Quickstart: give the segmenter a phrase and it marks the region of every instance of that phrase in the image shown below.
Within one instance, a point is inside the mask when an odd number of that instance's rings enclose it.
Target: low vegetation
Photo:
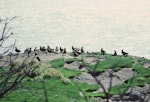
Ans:
[[[81,74],[82,72],[81,71],[73,70],[66,68],[59,68],[61,69],[57,69],[62,73],[63,73],[64,76],[68,78],[74,78],[72,77],[77,76]]]
[[[132,66],[132,61],[133,63],[132,59],[127,57],[128,58],[124,57],[109,57],[105,60],[100,62],[96,65],[95,66],[92,70],[93,73],[101,73],[106,71],[111,68],[112,69],[114,69],[114,71],[119,71],[120,69],[125,67],[128,68]]]
[[[77,70],[72,70],[67,68],[63,68],[65,63],[70,64],[75,61],[80,62],[81,66],[87,66],[91,69],[89,69],[90,73],[98,73],[100,74],[111,69],[116,72],[122,69],[123,68],[133,68],[133,71],[137,71],[137,75],[135,77],[127,79],[124,83],[125,84],[116,85],[111,87],[109,93],[108,91],[109,97],[110,97],[114,95],[121,95],[127,93],[128,89],[133,86],[138,86],[142,87],[146,84],[150,84],[150,73],[149,75],[150,69],[148,68],[144,68],[142,64],[146,62],[141,59],[136,59],[138,62],[134,65],[133,58],[129,57],[118,56],[114,57],[109,54],[105,54],[107,55],[103,55],[103,56],[105,60],[101,61],[94,65],[95,64],[85,63],[83,59],[75,58],[69,58],[67,59],[61,58],[46,62],[36,63],[34,61],[34,65],[32,67],[28,66],[30,70],[25,79],[15,88],[8,94],[7,94],[5,98],[1,98],[0,101],[5,102],[95,102],[92,97],[98,97],[105,98],[107,97],[105,92],[94,92],[96,91],[100,88],[102,88],[97,84],[89,84],[82,82],[76,82],[72,79],[76,76],[80,75],[83,71]],[[94,53],[89,56],[90,57],[96,57],[100,58],[101,53]],[[21,64],[19,62],[15,62],[15,63],[13,63],[13,70]],[[5,70],[9,69],[7,65],[5,69]],[[24,71],[20,72],[24,74]]]
[[[51,61],[47,62],[51,65],[52,68],[58,68],[63,67],[65,63],[64,58],[59,58],[61,59],[55,59]]]
[[[51,77],[53,78],[44,78],[44,85],[42,81],[32,80],[34,81],[26,81],[22,82],[22,83],[19,89],[13,91],[5,98],[0,100],[3,102],[46,102],[45,100],[48,100],[50,102],[72,102],[70,101],[76,102],[74,101],[80,102],[84,102],[84,98],[80,96],[78,87],[73,83],[69,84],[65,84],[56,77]],[[46,91],[47,95],[47,99],[45,97],[44,91]],[[92,101],[93,100],[89,101],[92,102]]]

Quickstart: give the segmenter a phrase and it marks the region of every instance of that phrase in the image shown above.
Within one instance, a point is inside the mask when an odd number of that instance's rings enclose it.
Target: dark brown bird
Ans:
[[[76,50],[75,49],[72,45],[72,50]]]
[[[40,51],[42,51],[42,47],[40,45]]]
[[[105,53],[106,52],[102,49],[104,48],[101,48],[101,54],[104,55]]]
[[[64,54],[66,54],[67,50],[66,52],[66,48],[64,48],[63,53]]]
[[[82,46],[81,49],[81,53],[84,53],[84,50]]]
[[[36,57],[39,62],[42,60],[37,56],[38,57]]]
[[[28,54],[30,54],[32,50],[31,51],[31,47],[28,51]]]
[[[128,53],[123,51],[123,48],[121,52],[122,54],[123,55],[125,56],[128,55]]]
[[[63,52],[63,50],[60,46],[60,52]]]
[[[15,52],[19,53],[20,52],[21,52],[19,49],[18,50],[16,46],[15,48]]]
[[[24,51],[24,53],[28,53],[29,48],[26,48]]]
[[[57,46],[55,49],[56,53],[57,52],[59,51]]]
[[[52,53],[54,52],[54,49],[50,48],[50,46],[47,46],[47,52]]]
[[[116,50],[115,50],[113,55],[111,56],[117,56],[117,54]]]

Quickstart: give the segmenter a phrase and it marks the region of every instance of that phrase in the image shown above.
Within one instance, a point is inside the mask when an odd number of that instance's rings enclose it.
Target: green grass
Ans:
[[[131,82],[131,86],[137,86],[142,87],[146,85],[144,84],[150,84],[150,78],[148,78],[140,76],[136,76],[134,79],[130,78],[126,80],[127,84],[130,84]]]
[[[60,68],[62,69],[59,69],[65,77],[72,78],[75,76],[79,75],[83,72],[77,70],[73,70],[65,68]]]
[[[112,69],[116,72],[122,69],[120,68],[122,67],[115,67]]]
[[[70,57],[71,56],[74,56],[73,52],[69,52]]]
[[[149,59],[145,59],[140,57],[137,57],[136,59],[139,63],[143,65],[144,63],[149,62],[150,62],[150,60]]]
[[[87,93],[89,92],[85,93],[90,97],[97,97],[106,98],[106,96],[104,92],[94,93],[89,93],[91,92]]]
[[[148,68],[144,68],[141,63],[137,63],[137,64],[133,66],[133,70],[137,72],[137,76],[134,77],[136,78],[130,78],[126,80],[127,84],[133,83],[132,84],[132,86],[138,86],[142,87],[146,85],[144,84],[150,84],[150,69]]]
[[[100,73],[106,71],[111,68],[112,68],[116,71],[120,70],[122,68],[127,67],[127,68],[132,66],[132,59],[131,58],[121,57],[109,57],[109,58],[103,61],[98,63],[93,70],[95,72],[99,72]]]
[[[143,65],[142,65],[139,63],[133,66],[133,70],[137,72],[139,76],[148,77],[150,77],[150,69],[148,68],[144,68]]]
[[[112,87],[111,88],[110,92],[109,93],[108,92],[109,96],[118,95],[125,94],[129,88],[130,86],[131,85],[122,84],[120,85],[116,85]],[[92,93],[88,93],[87,91],[88,96],[91,97],[97,97],[106,98],[106,94],[104,92]]]
[[[125,94],[130,87],[131,86],[126,84],[122,84],[120,85],[116,85],[112,87],[111,88],[109,94],[108,92],[109,96],[118,95]],[[87,94],[91,97],[97,97],[106,98],[106,94],[104,92],[101,92],[97,93],[89,93]]]
[[[64,66],[65,63],[64,58],[59,58],[61,59],[55,59],[51,61],[47,62],[51,65],[51,67],[55,68],[59,68]]]
[[[88,84],[84,82],[79,82],[81,83],[77,83],[82,90],[86,92],[90,92],[95,91],[99,89],[99,86],[95,84]]]
[[[117,95],[124,94],[126,93],[130,86],[131,85],[122,84],[120,85],[116,85],[112,87],[111,88],[110,93],[109,91],[109,96]],[[100,92],[96,93],[88,93],[88,96],[91,97],[97,97],[106,98],[106,94],[103,92]]]
[[[65,62],[69,64],[70,63],[74,62],[75,61],[82,62],[84,60],[77,58],[67,58],[69,59],[65,59]]]
[[[85,102],[85,98],[81,96],[80,97],[79,91],[80,93],[80,88],[87,96],[87,100],[88,98],[89,102],[95,102],[91,99],[90,99],[86,92],[90,93],[90,91],[93,91],[98,89],[98,85],[89,85],[86,83],[75,83],[72,79],[70,83],[64,83],[64,81],[59,77],[56,75],[48,77],[43,77],[40,80],[27,77],[17,86],[19,87],[15,89],[8,94],[7,94],[5,98],[0,99],[0,102],[45,102],[44,86],[43,85],[41,81],[42,80],[44,80],[45,84],[46,91],[49,102]],[[57,60],[53,60],[47,63],[42,63],[36,68],[41,70],[39,72],[43,74],[47,72],[48,73],[49,69],[53,70],[47,66],[53,65],[51,66],[59,69],[53,69],[56,74],[60,74],[60,75],[65,77],[62,78],[68,77],[67,78],[75,77],[73,76],[79,75],[83,72],[80,71],[72,70],[65,68],[62,67],[65,62],[64,59],[55,59]],[[15,63],[15,67],[20,65],[16,65]],[[54,70],[58,70],[59,72],[59,73],[56,71]],[[44,71],[45,69],[46,71],[46,72]],[[13,78],[10,79],[13,80]],[[8,69],[7,66],[6,68]],[[45,75],[47,75],[46,73]],[[53,75],[53,72],[52,73]],[[62,73],[62,75],[61,74]]]
[[[89,85],[85,83],[78,83],[78,87],[73,81],[71,84],[64,84],[62,81],[55,77],[51,78],[46,78],[44,79],[45,83],[45,86],[47,95],[49,102],[85,102],[85,99],[79,95],[79,86],[84,92],[90,90],[94,90],[98,89],[98,86],[96,85]],[[13,91],[4,98],[0,99],[1,102],[45,102],[44,87],[42,83],[42,82],[35,80],[31,81],[27,81],[27,80],[21,83],[21,85],[22,87]],[[89,102],[94,102],[94,101],[88,98]],[[88,95],[87,97],[89,97]]]
[[[81,71],[68,69],[63,67],[65,63],[71,63],[75,61],[83,62],[80,64],[90,67],[92,72],[97,72],[101,73],[108,70],[108,69],[113,68],[114,71],[118,71],[122,68],[127,67],[127,68],[132,67],[134,71],[138,72],[137,73],[137,77],[136,75],[135,78],[130,78],[126,80],[124,84],[120,85],[116,85],[111,88],[110,92],[110,96],[115,95],[122,94],[126,93],[128,89],[132,86],[138,86],[142,87],[146,84],[150,84],[150,73],[149,75],[150,69],[148,68],[144,68],[143,66],[143,59],[139,58],[140,59],[137,59],[139,63],[135,65],[132,66],[133,61],[132,58],[128,57],[124,57],[120,56],[114,57],[109,54],[107,54],[102,56],[106,59],[105,60],[100,62],[97,65],[93,65],[89,63],[85,63],[82,59],[74,58],[70,58],[66,59],[62,58],[53,60],[48,62],[44,62],[42,66],[37,67],[37,68],[42,67],[44,71],[47,66],[50,66],[56,70],[53,70],[59,74],[65,78],[70,78],[70,82],[68,83],[64,83],[64,81],[60,79],[62,78],[56,75],[47,77],[47,76],[42,78],[45,82],[45,86],[49,102],[85,102],[85,101],[84,97],[80,96],[79,93],[82,89],[83,92],[86,96],[89,101],[89,102],[93,102],[94,101],[89,98],[92,97],[100,97],[104,98],[106,97],[104,93],[105,92],[95,93],[91,93],[94,91],[98,90],[100,86],[96,85],[90,85],[86,83],[81,82],[77,83],[72,80],[73,77],[81,74],[83,72]],[[18,85],[19,88],[15,89],[4,98],[0,99],[0,102],[45,102],[44,87],[41,81],[26,77],[21,84]],[[14,63],[13,64],[13,68],[17,68],[20,64],[21,63],[16,62]],[[3,72],[9,70],[9,66],[4,67],[6,68],[2,68],[5,70],[0,70],[0,72]],[[99,53],[93,53],[93,56],[98,56],[101,54]],[[15,76],[13,76],[9,81],[14,80]],[[150,60],[145,60],[144,62],[146,61],[150,61]]]
[[[109,96],[116,95],[125,94],[130,87],[131,86],[126,84],[122,84],[120,85],[116,85],[112,87],[109,94],[111,95]]]

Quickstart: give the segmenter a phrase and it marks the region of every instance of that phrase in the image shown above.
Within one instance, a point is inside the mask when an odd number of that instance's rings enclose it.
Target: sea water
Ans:
[[[102,48],[109,53],[113,53],[115,49],[121,55],[121,49],[123,49],[131,55],[134,55],[143,57],[150,58],[150,0],[0,0],[0,16],[2,21],[7,17],[11,18],[15,16],[18,17],[12,21],[9,25],[14,33],[14,35],[9,38],[6,44],[16,41],[16,46],[23,51],[25,49],[28,47],[32,47],[32,48],[41,46],[45,46],[49,45],[53,48],[61,46],[68,49],[66,51],[71,51],[71,46],[79,47],[79,48],[83,46],[85,50],[90,52],[94,51],[98,51]],[[0,23],[0,32],[2,32],[3,22]]]

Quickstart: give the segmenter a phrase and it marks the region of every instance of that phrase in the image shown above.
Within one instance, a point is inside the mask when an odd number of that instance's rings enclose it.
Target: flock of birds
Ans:
[[[38,47],[36,47],[32,50],[31,46],[30,48],[26,48],[24,51],[24,54],[28,54],[28,55],[32,53],[34,53],[36,56],[41,50],[41,52],[50,53],[59,53],[59,50],[60,50],[61,53],[64,54],[66,53],[66,48],[64,48],[64,49],[60,47],[58,50],[58,47],[57,47],[54,49],[50,48],[50,46],[47,46],[47,48],[43,46],[42,48],[41,45],[39,49],[36,48]],[[20,50],[16,47],[15,46],[15,51],[16,53],[20,53],[22,51]]]
[[[123,50],[122,48],[121,52],[123,56],[128,56],[128,53],[124,51]],[[103,48],[101,48],[101,54],[103,55],[107,52],[103,50]],[[114,54],[111,55],[113,56],[117,56],[117,54],[116,50],[114,50]]]
[[[66,54],[67,53],[66,48],[59,47],[61,48],[56,47],[54,50],[54,48],[50,48],[50,46],[47,46],[47,48],[43,46],[42,48],[41,45],[39,49],[36,48],[38,47],[35,47],[32,51],[32,48],[28,48],[24,50],[24,54],[27,54],[29,57],[30,54],[34,54],[39,62],[40,61],[42,60],[38,57],[38,55],[40,52],[49,53],[53,53],[58,54],[59,53]],[[72,45],[72,50],[73,54],[75,57],[79,56],[79,55],[84,53],[85,52],[83,47],[80,48],[82,49],[76,48],[73,46]],[[121,52],[123,56],[128,56],[128,53],[126,52],[122,49]],[[101,48],[101,51],[100,51],[102,55],[105,55],[106,53],[105,49],[104,51],[103,48]],[[15,48],[15,52],[18,54],[22,51],[20,50],[19,50],[16,46]],[[111,55],[113,56],[117,56],[117,54],[116,50],[114,50],[114,54]]]
[[[45,46],[41,47],[41,45],[39,49],[36,48],[38,47],[36,47],[32,50],[31,46],[30,48],[26,48],[24,51],[24,54],[27,54],[29,57],[30,54],[34,54],[38,61],[42,61],[41,60],[38,55],[41,53],[39,52],[46,53],[53,53],[58,54],[59,52],[63,54],[66,54],[67,53],[66,48],[59,47],[61,48],[56,47],[55,49],[51,48],[49,47],[51,46],[47,46],[47,49]],[[22,51],[20,50],[19,50],[16,46],[15,48],[15,52],[18,54]]]

